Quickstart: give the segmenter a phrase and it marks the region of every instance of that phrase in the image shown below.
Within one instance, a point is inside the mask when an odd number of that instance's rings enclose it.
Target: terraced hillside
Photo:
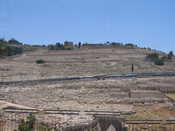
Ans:
[[[175,89],[174,85],[175,77],[158,77],[154,78],[132,78],[126,79],[120,78],[116,79],[94,80],[81,80],[63,81],[43,83],[37,83],[34,85],[30,84],[12,85],[0,86],[0,99],[3,100],[27,107],[42,109],[67,109],[90,110],[124,111],[153,112],[158,109],[163,108],[164,113],[171,113],[174,109],[172,100],[168,96],[169,93],[174,93]],[[49,51],[43,47],[33,52],[29,52],[20,56],[10,57],[7,59],[1,59],[0,67],[1,81],[12,81],[29,80],[51,78],[78,76],[84,76],[106,74],[125,74],[131,73],[131,65],[134,64],[135,68],[134,73],[151,72],[175,72],[174,66],[175,64],[174,57],[172,61],[166,62],[164,66],[158,66],[151,62],[145,60],[145,56],[149,53],[154,52],[143,49],[119,49],[115,48],[97,49],[81,49],[58,51]],[[36,64],[36,60],[38,60],[41,59],[46,62],[42,64]],[[167,115],[163,114],[161,117],[160,114],[155,118],[159,119]],[[175,119],[174,113],[172,114],[168,119]],[[142,116],[131,116],[137,118]],[[150,106],[150,110],[146,110],[149,108]],[[156,107],[158,108],[151,108]]]
[[[81,76],[97,75],[104,74],[122,74],[127,73],[125,74],[131,73],[131,66],[133,63],[135,68],[134,73],[149,72],[173,72],[175,71],[174,67],[175,63],[174,61],[166,62],[164,66],[158,66],[151,62],[145,60],[145,55],[154,51],[149,51],[145,49],[119,49],[115,48],[101,49],[81,49],[58,51],[49,51],[43,48],[32,52],[21,55],[22,56],[6,59],[1,59],[0,70],[1,81],[27,80],[35,79],[48,78],[62,77]],[[41,59],[47,62],[43,64],[36,64],[36,60],[40,59]]]

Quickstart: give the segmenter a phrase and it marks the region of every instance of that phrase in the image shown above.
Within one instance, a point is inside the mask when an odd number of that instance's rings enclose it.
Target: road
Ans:
[[[43,83],[53,82],[64,81],[81,80],[94,80],[107,79],[116,78],[114,79],[121,78],[147,78],[152,77],[150,78],[155,77],[175,77],[175,73],[141,73],[139,74],[120,74],[104,75],[88,76],[73,77],[57,78],[40,79],[36,80],[32,80],[16,81],[0,82],[0,86],[9,85],[19,85],[23,84],[27,85]]]

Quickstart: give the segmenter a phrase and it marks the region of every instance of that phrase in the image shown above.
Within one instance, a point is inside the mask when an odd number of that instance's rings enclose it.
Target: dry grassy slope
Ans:
[[[134,107],[134,110],[138,111],[137,113],[130,116],[127,118],[132,120],[134,119],[143,120],[147,119],[145,120],[167,120],[171,119],[174,120],[175,118],[175,109],[172,108],[161,104],[154,104],[156,105],[148,106],[140,106]]]
[[[139,104],[148,104],[162,103],[166,104],[170,101],[158,90],[175,90],[174,83],[175,77],[158,78],[126,79],[110,79],[95,81],[97,80],[89,81],[69,81],[46,85],[42,84],[33,86],[15,87],[0,87],[0,97],[17,104],[23,105],[35,108],[54,109],[58,108],[63,109],[76,109],[99,110],[109,110],[116,111],[120,110],[124,111],[133,110],[134,103]],[[86,49],[67,51],[50,51],[41,48],[35,51],[27,53],[21,56],[6,59],[2,59],[0,65],[0,72],[1,76],[7,76],[3,80],[5,81],[31,79],[35,79],[55,77],[85,76],[89,75],[106,74],[112,74],[131,73],[131,64],[135,64],[135,73],[144,72],[166,72],[170,71],[174,72],[174,68],[175,62],[173,61],[168,63],[164,66],[157,66],[150,62],[145,61],[145,55],[151,52],[143,49],[92,49],[86,50]],[[42,65],[38,65],[34,62],[38,59],[42,59],[46,61],[46,63]],[[131,96],[129,99],[129,90],[131,90]]]
[[[121,111],[127,111],[134,110],[138,111],[137,115],[131,116],[131,119],[143,118],[154,119],[164,118],[169,119],[174,119],[175,116],[172,110],[169,110],[169,106],[172,107],[169,100],[160,90],[165,92],[169,90],[175,91],[174,80],[175,82],[175,77],[157,77],[155,78],[112,79],[100,80],[70,81],[67,81],[56,83],[39,84],[34,86],[24,85],[22,87],[16,86],[12,87],[8,86],[0,88],[0,97],[11,102],[22,105],[35,108],[54,109],[58,108],[63,109],[102,110]],[[5,76],[0,80],[7,81],[16,80],[35,79],[55,77],[85,76],[89,75],[106,74],[112,74],[131,73],[131,64],[135,64],[135,73],[146,72],[175,72],[174,66],[175,64],[174,60],[171,62],[165,64],[165,66],[157,66],[150,62],[145,61],[145,55],[152,52],[142,49],[94,49],[85,50],[87,49],[64,51],[50,51],[42,48],[32,52],[28,52],[22,56],[14,57],[10,57],[7,59],[0,59],[0,76]],[[38,65],[34,62],[38,59],[42,59],[46,61],[46,63],[42,65]],[[154,105],[158,107],[157,103],[162,103],[163,107],[154,109]],[[142,111],[146,110],[149,112],[139,112]],[[129,92],[131,92],[131,96],[129,97]],[[160,110],[157,114],[157,110]]]
[[[146,72],[164,72],[175,71],[174,64],[175,66],[175,62],[169,62],[164,66],[157,66],[150,62],[145,61],[145,55],[152,52],[144,49],[119,49],[115,48],[99,49],[88,49],[90,50],[84,49],[79,50],[59,51],[49,51],[43,48],[42,48],[35,51],[27,53],[23,55],[18,57],[1,60],[0,67],[0,76],[5,76],[0,80],[6,81],[26,79],[36,79],[52,77],[61,77],[80,76],[84,76],[102,74],[114,74],[131,73],[131,64],[135,64],[135,73]],[[42,59],[46,61],[46,63],[42,65],[38,65],[34,62],[38,59]]]

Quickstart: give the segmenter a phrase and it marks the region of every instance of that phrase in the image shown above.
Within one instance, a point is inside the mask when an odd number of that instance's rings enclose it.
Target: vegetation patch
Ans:
[[[164,65],[164,62],[165,60],[161,58],[159,58],[155,60],[154,63],[156,65],[160,65],[158,66]]]
[[[164,65],[165,59],[165,57],[160,57],[158,53],[150,53],[152,54],[148,54],[146,57],[146,60],[148,60],[152,62],[154,62],[155,65]]]
[[[30,114],[29,115],[27,118],[27,120],[21,120],[21,121],[18,126],[18,129],[13,131],[36,131],[34,130],[41,131],[51,131],[51,130],[47,125],[43,123],[36,123],[36,119],[34,115]],[[37,124],[37,126],[35,125]]]
[[[167,58],[170,60],[172,59],[174,55],[173,51],[170,51]]]
[[[135,114],[128,116],[128,119],[131,120],[135,119],[138,120],[161,120],[159,119],[163,120],[165,119],[165,120],[171,117],[172,116],[174,116],[174,110],[172,110],[168,107],[161,107],[157,109],[153,109],[152,107],[149,107],[149,109],[145,107],[145,108],[144,110],[144,105],[142,109],[144,111],[140,111]]]
[[[163,56],[159,56],[159,54],[157,53],[153,53],[149,54],[146,56],[146,60],[148,60],[152,62],[156,65],[157,65],[161,66],[165,64],[166,61],[172,60],[172,59],[174,55],[172,51],[170,51],[167,55]]]
[[[12,39],[8,41],[4,40],[5,39],[0,39],[0,56],[14,56],[12,55],[22,54],[23,52],[23,44],[14,39]]]
[[[35,126],[36,119],[35,116],[32,115],[32,114],[28,114],[30,115],[28,116],[26,122],[25,120],[21,120],[20,124],[19,125],[17,130],[13,130],[16,131],[33,131]]]
[[[36,60],[36,64],[44,64],[45,62],[45,61],[41,59],[37,59],[39,60]]]
[[[73,42],[71,42],[65,41],[64,44],[62,44],[58,42],[56,44],[52,44],[48,45],[48,49],[51,50],[72,50],[74,47]]]

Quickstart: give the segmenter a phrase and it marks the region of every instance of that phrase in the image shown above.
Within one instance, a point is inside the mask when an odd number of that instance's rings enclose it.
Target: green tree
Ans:
[[[164,59],[160,58],[159,58],[154,61],[155,65],[161,65],[159,66],[164,65]]]
[[[36,64],[44,64],[45,62],[45,61],[41,59],[37,59],[39,60],[36,60]]]
[[[31,115],[33,114],[28,114],[30,115],[28,116],[26,121],[22,120],[18,127],[18,130],[16,131],[34,131],[34,128],[36,120],[35,116]]]
[[[0,39],[0,56],[10,56],[18,54],[22,54],[23,52],[23,50],[22,43],[21,43],[14,39],[12,39],[8,41],[7,41],[4,39]]]
[[[168,54],[168,59],[171,60],[174,55],[173,51],[170,51]]]
[[[18,45],[22,45],[22,43],[13,38],[9,40],[8,43],[11,44]]]
[[[152,54],[148,54],[146,57],[146,59],[152,61],[150,62],[154,62],[155,65],[159,65],[160,66],[164,65],[166,58],[165,56],[161,57],[160,57],[158,53],[150,53]]]
[[[78,48],[81,48],[81,44],[82,45],[80,41],[78,44]]]

